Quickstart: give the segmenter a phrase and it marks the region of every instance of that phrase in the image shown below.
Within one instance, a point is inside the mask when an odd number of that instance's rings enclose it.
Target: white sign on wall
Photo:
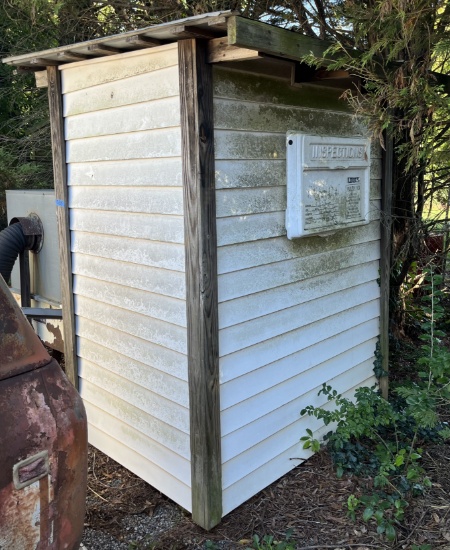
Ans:
[[[289,239],[305,236],[323,234],[344,228],[368,223],[369,219],[370,143],[369,139],[360,137],[350,138],[308,135],[297,132],[287,132],[287,200],[286,221],[287,235]]]

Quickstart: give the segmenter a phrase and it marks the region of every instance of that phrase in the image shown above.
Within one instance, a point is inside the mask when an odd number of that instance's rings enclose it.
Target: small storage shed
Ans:
[[[374,355],[380,332],[380,207],[382,172],[381,150],[377,143],[368,143],[365,126],[353,117],[339,96],[351,82],[349,75],[314,71],[300,62],[304,53],[324,51],[323,42],[224,11],[32,54],[8,58],[5,62],[37,71],[37,84],[48,87],[49,95],[62,278],[62,295],[67,369],[84,400],[88,414],[90,442],[187,509],[199,525],[210,529],[225,515],[308,457],[298,441],[308,426],[319,436],[325,429],[313,418],[299,416],[303,406],[325,404],[318,391],[325,381],[347,396],[359,386],[374,384]],[[296,220],[302,236],[287,238],[286,209]]]

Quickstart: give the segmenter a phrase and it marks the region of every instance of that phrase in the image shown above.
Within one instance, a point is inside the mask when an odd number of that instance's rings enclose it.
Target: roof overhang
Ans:
[[[4,58],[2,62],[16,67],[20,70],[38,72],[36,79],[38,86],[46,86],[46,76],[38,73],[49,66],[55,66],[147,48],[151,48],[188,38],[201,38],[209,41],[209,62],[230,65],[251,72],[260,72],[290,79],[293,85],[314,81],[321,84],[336,87],[347,87],[351,81],[349,74],[344,71],[335,72],[317,71],[301,63],[303,56],[312,52],[318,56],[322,54],[329,45],[327,42],[264,23],[247,19],[232,11],[219,11],[162,24],[155,25],[106,37],[45,50]]]
[[[141,49],[146,49],[188,38],[200,38],[209,41],[209,63],[231,64],[235,68],[251,72],[260,72],[291,79],[291,85],[316,84],[346,89],[353,82],[358,80],[346,71],[329,71],[325,69],[317,70],[301,62],[304,56],[312,53],[318,57],[323,57],[325,50],[330,46],[329,42],[257,21],[245,18],[232,11],[218,11],[169,22],[92,40],[40,51],[4,58],[3,62],[26,71],[42,71],[49,66],[54,66]],[[450,76],[434,72],[437,83],[443,85],[446,92],[450,94]],[[45,85],[45,77],[40,85]],[[37,77],[38,86],[41,78]]]

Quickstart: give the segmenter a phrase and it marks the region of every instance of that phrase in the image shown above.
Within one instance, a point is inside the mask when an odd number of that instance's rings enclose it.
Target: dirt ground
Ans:
[[[191,521],[189,514],[143,481],[94,448],[90,448],[86,527],[91,533],[106,534],[122,548],[141,550],[170,550],[216,548],[225,549],[252,548],[252,535],[273,535],[276,540],[285,540],[286,531],[292,530],[291,540],[295,541],[297,550],[317,549],[360,550],[389,548],[419,550],[450,549],[450,445],[428,447],[422,460],[434,485],[426,495],[417,499],[408,507],[405,520],[398,528],[398,538],[393,544],[378,536],[374,524],[351,520],[347,517],[346,502],[350,494],[360,495],[365,481],[354,477],[338,479],[333,471],[331,460],[326,452],[320,452],[225,517],[220,525],[210,532],[205,532]],[[131,516],[140,519],[165,517],[164,528],[148,531],[144,537],[127,527]],[[101,544],[105,550],[117,547],[112,542]]]

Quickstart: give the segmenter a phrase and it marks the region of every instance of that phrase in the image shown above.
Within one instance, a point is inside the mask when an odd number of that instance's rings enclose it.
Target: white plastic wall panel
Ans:
[[[190,456],[186,340],[186,311],[180,117],[177,46],[173,44],[69,65],[62,68],[73,274],[80,390],[88,411],[90,441],[96,446],[186,508],[190,509]]]
[[[59,254],[55,202],[55,193],[53,189],[42,190],[6,190],[6,199],[8,223],[15,217],[27,217],[31,214],[36,214],[40,219],[43,227],[44,235],[43,246],[38,254],[29,253],[30,268],[31,307],[54,308],[60,309],[61,305],[61,296]],[[54,349],[63,352],[64,348],[62,333],[62,320],[55,319],[39,320],[32,320],[33,328],[45,344]],[[20,300],[20,276],[19,261],[16,261],[11,276],[11,287],[18,300]]]
[[[309,426],[318,436],[326,430],[319,422],[308,417],[300,418],[300,410],[308,404],[323,405],[326,400],[316,395],[322,384],[328,382],[346,395],[353,395],[355,387],[374,383],[373,366],[375,346],[379,331],[379,288],[377,283],[380,253],[379,211],[380,207],[380,147],[374,143],[371,148],[369,223],[340,231],[328,236],[287,240],[285,221],[286,199],[286,132],[299,132],[328,136],[365,136],[365,129],[347,113],[338,111],[337,94],[322,92],[323,104],[314,106],[314,90],[294,89],[281,80],[216,67],[214,71],[215,141],[218,254],[219,336],[224,514],[230,511],[294,467],[305,454],[298,440]]]
[[[44,233],[44,239],[42,248],[38,254],[30,254],[30,282],[32,294],[39,296],[42,302],[48,304],[61,305],[60,270],[58,248],[58,241],[55,204],[55,194],[53,189],[45,190],[6,190],[6,197],[8,224],[13,217],[27,217],[31,214],[37,214],[42,222]],[[11,278],[11,286],[15,291],[20,292],[20,275],[19,262],[17,261],[14,266]]]

